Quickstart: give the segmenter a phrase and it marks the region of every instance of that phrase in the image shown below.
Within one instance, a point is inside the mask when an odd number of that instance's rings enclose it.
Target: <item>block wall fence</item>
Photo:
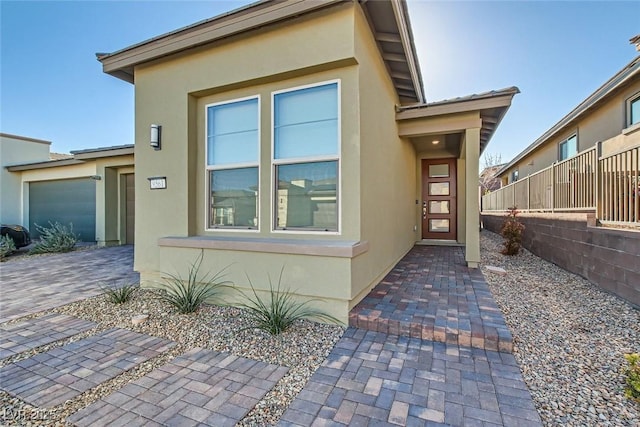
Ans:
[[[533,214],[521,213],[518,218],[526,226],[522,242],[523,246],[536,255],[586,279],[602,288],[632,303],[636,308],[640,308],[640,231],[599,227],[595,227],[595,213],[557,214]],[[504,213],[490,213],[482,212],[482,220],[485,229],[498,233],[505,217]]]

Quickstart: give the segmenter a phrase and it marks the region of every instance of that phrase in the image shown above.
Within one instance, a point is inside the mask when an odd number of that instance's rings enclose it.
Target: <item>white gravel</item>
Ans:
[[[640,426],[640,406],[624,396],[626,362],[622,354],[640,351],[640,312],[625,301],[604,291],[586,280],[538,257],[525,250],[515,257],[500,254],[502,237],[486,230],[481,233],[481,252],[483,273],[514,337],[514,353],[544,424],[548,426]],[[487,265],[506,269],[506,276],[486,270]]]

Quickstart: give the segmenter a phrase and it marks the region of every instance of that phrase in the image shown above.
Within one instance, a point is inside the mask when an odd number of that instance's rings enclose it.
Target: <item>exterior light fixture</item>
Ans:
[[[156,150],[160,150],[161,148],[161,126],[156,124],[151,124],[150,129],[150,146],[152,147]]]
[[[432,140],[432,144],[435,145],[439,144],[441,142],[438,140]]]

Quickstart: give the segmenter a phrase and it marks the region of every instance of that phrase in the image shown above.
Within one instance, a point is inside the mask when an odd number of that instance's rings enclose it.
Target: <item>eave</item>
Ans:
[[[111,53],[100,53],[96,54],[98,60],[102,63],[104,72],[132,84],[135,80],[134,66],[163,58],[219,41],[333,6],[345,3],[359,3],[364,12],[399,98],[404,102],[424,103],[424,93],[422,79],[416,54],[405,0],[370,1],[363,0],[264,0],[194,24]]]
[[[511,104],[513,97],[521,91],[516,87],[510,87],[504,89],[430,103],[403,107],[398,107],[396,114],[396,121],[400,122],[417,119],[473,112],[479,112],[481,121],[480,138],[480,152],[482,152],[486,147],[509,108]]]

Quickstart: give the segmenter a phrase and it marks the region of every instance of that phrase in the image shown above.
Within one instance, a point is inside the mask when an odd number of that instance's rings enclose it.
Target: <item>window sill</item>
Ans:
[[[640,123],[636,123],[636,124],[630,126],[622,130],[622,134],[627,135],[628,135],[635,132],[640,130]]]
[[[270,253],[349,258],[353,258],[368,251],[369,245],[367,241],[349,241],[305,240],[241,237],[226,237],[192,236],[190,237],[163,237],[158,240],[158,245],[162,247],[172,247],[225,250]]]

